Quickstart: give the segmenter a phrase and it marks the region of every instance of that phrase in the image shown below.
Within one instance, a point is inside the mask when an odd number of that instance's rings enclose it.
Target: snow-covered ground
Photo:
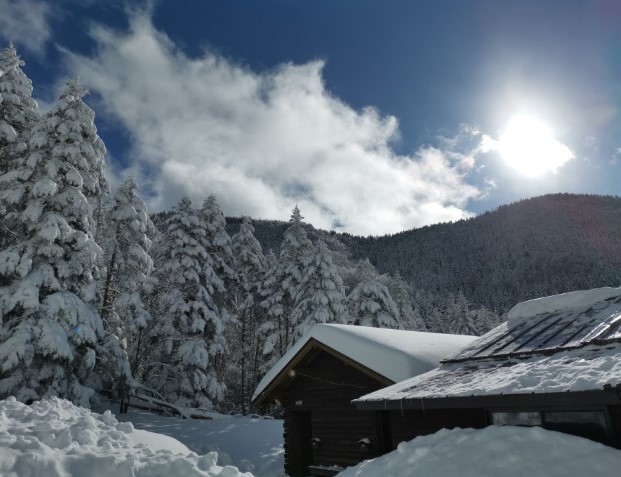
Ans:
[[[432,435],[419,437],[409,442],[399,444],[398,449],[384,456],[364,462],[339,473],[337,477],[411,477],[415,476],[434,477],[458,476],[463,477],[581,477],[588,476],[593,477],[617,475],[621,466],[621,451],[585,439],[538,428],[506,427],[491,426],[482,430],[465,429],[442,430]]]
[[[282,475],[281,422],[272,420],[226,417],[210,420],[182,420],[133,411],[123,417],[134,421],[139,430],[128,422],[119,422],[109,411],[99,414],[76,406],[67,401],[54,398],[26,406],[11,398],[0,402],[0,477],[9,477],[253,477],[251,473],[226,464],[229,459],[253,468],[258,476],[270,477]],[[581,438],[536,428],[504,427],[492,426],[481,430],[465,429],[444,430],[400,444],[396,451],[347,469],[338,477],[443,477],[448,476],[473,477],[516,477],[520,476],[573,477],[614,475],[621,466],[621,451]],[[198,455],[217,447],[222,452],[223,460],[214,452]]]
[[[97,414],[66,401],[55,398],[38,402],[28,406],[10,398],[0,402],[0,477],[80,477],[84,476],[95,477],[252,477],[252,473],[242,473],[235,467],[217,465],[217,453],[210,453],[200,456],[190,451],[185,445],[169,437],[145,431],[136,431],[131,423],[117,421],[111,413]]]
[[[117,408],[106,407],[116,414],[116,419],[122,422],[131,422],[134,428],[173,437],[195,453],[200,454],[216,451],[218,455],[218,464],[236,466],[242,471],[250,471],[256,477],[278,477],[284,474],[284,456],[282,420],[270,419],[255,419],[247,417],[236,417],[212,413],[214,419],[203,420],[199,419],[182,420],[177,418],[161,416],[145,411],[130,409],[127,414],[117,414]],[[103,408],[97,410],[103,412]]]

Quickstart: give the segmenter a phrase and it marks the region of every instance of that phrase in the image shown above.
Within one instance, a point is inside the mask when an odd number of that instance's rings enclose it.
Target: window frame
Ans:
[[[603,414],[605,423],[605,437],[608,441],[614,438],[615,432],[609,410],[607,406],[585,406],[565,407],[546,406],[542,407],[530,407],[518,408],[514,407],[490,408],[486,409],[487,425],[504,425],[502,424],[493,424],[493,413],[538,413],[539,415],[541,424],[528,425],[528,424],[521,425],[521,427],[540,427],[547,430],[553,430],[546,427],[546,422],[545,413],[550,412],[568,413],[575,412],[600,412]]]

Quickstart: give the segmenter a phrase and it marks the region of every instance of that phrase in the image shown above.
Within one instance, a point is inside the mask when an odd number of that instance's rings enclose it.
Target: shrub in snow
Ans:
[[[73,476],[144,477],[166,477],[173,475],[188,477],[252,477],[251,473],[243,473],[233,466],[217,466],[217,453],[211,453],[201,456],[191,452],[181,443],[169,437],[144,431],[135,431],[131,423],[119,423],[109,411],[100,415],[74,405],[67,401],[54,398],[26,406],[11,398],[0,402],[0,475],[60,477]]]

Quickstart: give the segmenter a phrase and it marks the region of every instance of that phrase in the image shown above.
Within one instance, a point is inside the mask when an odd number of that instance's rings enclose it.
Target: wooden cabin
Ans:
[[[417,435],[434,432],[443,427],[483,427],[490,425],[540,426],[544,428],[585,437],[621,449],[621,288],[603,288],[553,296],[518,304],[509,313],[508,321],[478,339],[455,356],[446,360],[436,369],[356,399],[353,404],[362,412],[390,414],[391,438],[393,442],[411,439]]]
[[[317,325],[290,350],[260,382],[253,397],[253,402],[258,405],[276,402],[284,408],[284,429],[285,471],[290,477],[334,475],[345,467],[357,464],[361,461],[390,451],[396,443],[392,439],[386,413],[381,410],[374,412],[358,412],[351,403],[353,399],[437,367],[441,359],[453,355],[473,341],[475,337],[342,325]]]

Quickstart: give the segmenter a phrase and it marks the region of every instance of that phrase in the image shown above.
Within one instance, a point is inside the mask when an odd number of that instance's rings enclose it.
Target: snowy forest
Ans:
[[[468,220],[431,226],[382,237],[359,237],[314,229],[294,203],[289,223],[233,217],[227,220],[214,195],[207,195],[199,205],[182,196],[172,211],[149,212],[136,179],[128,176],[113,192],[107,178],[105,145],[97,133],[94,111],[83,101],[87,91],[78,81],[69,81],[50,110],[42,114],[32,96],[33,88],[12,45],[0,54],[0,216],[0,399],[12,395],[25,402],[56,394],[88,407],[102,390],[123,400],[134,387],[154,388],[177,405],[249,412],[252,391],[264,373],[315,323],[338,323],[446,333],[480,335],[497,325],[515,302],[548,294],[618,283],[621,258],[617,224],[621,223],[621,200],[610,197],[554,195],[522,201]]]
[[[226,220],[215,196],[209,194],[199,206],[182,196],[173,211],[155,216],[157,228],[152,221],[136,180],[130,176],[113,192],[106,176],[106,148],[97,132],[93,110],[83,101],[87,91],[78,81],[69,81],[50,110],[42,114],[32,96],[32,83],[24,73],[22,62],[11,44],[0,56],[0,213],[3,219],[0,237],[0,398],[12,395],[25,402],[56,395],[88,407],[102,389],[123,399],[136,385],[157,389],[169,400],[183,406],[248,409],[249,396],[262,375],[315,323],[343,323],[406,329],[475,334],[483,333],[498,323],[498,316],[484,308],[471,311],[463,293],[452,295],[439,308],[418,306],[415,292],[399,275],[380,274],[367,259],[354,260],[334,234],[310,239],[300,210],[295,205],[279,248],[265,253],[253,233],[252,219],[244,217],[231,237],[226,231]]]

